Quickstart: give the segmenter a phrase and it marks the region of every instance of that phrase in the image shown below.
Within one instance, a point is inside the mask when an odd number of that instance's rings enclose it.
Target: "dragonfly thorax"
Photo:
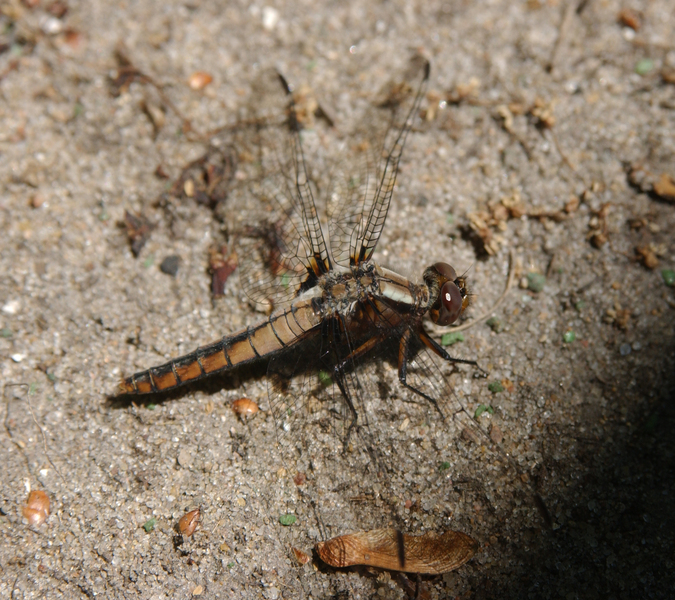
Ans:
[[[379,289],[377,269],[374,265],[369,264],[364,268],[357,268],[346,272],[334,270],[326,274],[319,280],[318,287],[322,290],[321,297],[321,310],[324,316],[339,314],[345,316],[352,312],[356,304],[370,296],[378,295]]]

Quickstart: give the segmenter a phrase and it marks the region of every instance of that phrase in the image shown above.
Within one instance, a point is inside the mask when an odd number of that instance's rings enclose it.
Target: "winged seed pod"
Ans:
[[[379,529],[340,536],[317,544],[315,548],[320,558],[329,565],[335,567],[346,567],[358,565],[364,565],[391,570],[423,574],[442,574],[458,568],[472,558],[478,547],[477,542],[462,532],[448,531],[440,535],[432,531],[419,536],[406,535],[395,529]]]

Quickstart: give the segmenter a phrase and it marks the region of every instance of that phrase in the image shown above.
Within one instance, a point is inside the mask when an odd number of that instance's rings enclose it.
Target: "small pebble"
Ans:
[[[621,356],[625,356],[630,354],[632,350],[631,345],[627,343],[621,344],[621,345],[619,349]]]
[[[50,501],[49,496],[43,491],[39,490],[35,490],[30,492],[25,506],[23,507],[22,512],[23,516],[27,519],[30,525],[37,527],[45,522],[50,513]]]
[[[175,277],[179,268],[181,260],[179,256],[175,255],[170,255],[165,258],[162,262],[160,266],[160,270],[164,273],[171,276]]]
[[[232,402],[232,408],[237,415],[241,418],[249,417],[257,413],[259,409],[257,404],[253,401],[247,398],[241,398]]]
[[[17,313],[19,309],[20,305],[19,300],[11,300],[4,304],[2,308],[2,312],[8,315],[13,315]]]
[[[194,532],[200,520],[201,514],[201,510],[198,508],[185,514],[179,521],[178,527],[181,534],[185,535],[186,537],[190,537]]]
[[[212,76],[208,73],[204,72],[194,72],[190,77],[188,81],[190,88],[194,90],[200,90],[204,88],[212,82],[213,80]]]

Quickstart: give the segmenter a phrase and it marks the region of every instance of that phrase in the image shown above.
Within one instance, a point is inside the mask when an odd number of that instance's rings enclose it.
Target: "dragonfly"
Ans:
[[[294,100],[290,86],[278,72],[272,75],[283,94],[285,111],[281,142],[269,139],[268,162],[275,164],[274,175],[263,180],[255,194],[271,207],[265,224],[250,228],[239,253],[242,284],[249,297],[273,308],[261,322],[227,335],[188,354],[130,376],[121,383],[121,392],[132,395],[159,393],[258,361],[267,361],[268,400],[281,436],[303,427],[301,413],[328,388],[333,403],[330,412],[340,424],[339,441],[345,449],[354,432],[368,427],[367,397],[370,389],[360,371],[370,360],[387,359],[395,365],[399,384],[445,418],[443,407],[452,391],[438,363],[477,365],[476,361],[454,357],[425,330],[425,318],[442,327],[456,322],[469,305],[470,295],[465,278],[446,262],[437,262],[425,268],[418,283],[378,264],[373,258],[389,212],[405,142],[420,114],[430,75],[430,62],[416,54],[401,79],[389,87],[384,101],[375,108],[387,115],[382,139],[370,145],[370,158],[361,158],[355,172],[335,177],[328,191],[328,229],[323,226],[303,144],[303,115]]]

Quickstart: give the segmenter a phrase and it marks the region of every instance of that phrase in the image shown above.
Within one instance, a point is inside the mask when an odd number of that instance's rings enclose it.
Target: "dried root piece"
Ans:
[[[390,570],[424,574],[442,574],[458,568],[472,558],[478,547],[477,542],[467,535],[460,532],[448,531],[440,535],[430,531],[418,537],[404,534],[395,529],[378,529],[339,536],[317,544],[315,548],[320,558],[326,563],[334,567],[344,567],[363,565]]]

